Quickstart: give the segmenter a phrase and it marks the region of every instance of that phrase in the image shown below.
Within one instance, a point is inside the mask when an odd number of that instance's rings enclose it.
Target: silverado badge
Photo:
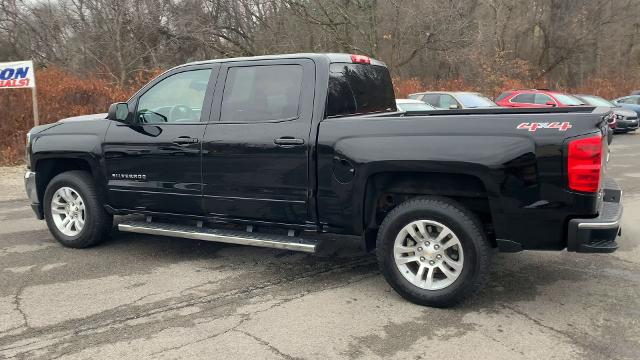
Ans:
[[[126,174],[112,173],[111,176],[113,179],[124,180],[146,180],[147,175],[141,174]]]

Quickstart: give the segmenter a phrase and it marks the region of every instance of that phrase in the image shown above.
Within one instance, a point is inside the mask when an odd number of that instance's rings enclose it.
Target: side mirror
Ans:
[[[107,119],[117,121],[126,122],[128,118],[129,114],[128,103],[114,103],[110,105],[108,112]]]
[[[552,101],[548,101],[547,100],[546,105],[553,107],[556,107],[556,103]]]
[[[451,104],[449,107],[449,109],[458,109],[458,105],[455,104]]]

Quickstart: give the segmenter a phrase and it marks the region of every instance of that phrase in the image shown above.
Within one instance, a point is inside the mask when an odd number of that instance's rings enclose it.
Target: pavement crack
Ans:
[[[19,287],[14,296],[14,301],[16,309],[21,315],[22,318],[26,329],[31,329],[27,315],[22,308],[21,303],[21,299],[22,293],[25,287],[25,285],[21,285],[23,286]]]
[[[525,354],[522,350],[518,350],[518,349],[510,345],[506,344],[502,341],[497,338],[490,335],[485,332],[480,332],[480,335],[483,336],[512,351],[515,353],[517,353],[521,356],[525,356]]]
[[[519,315],[532,322],[536,325],[543,328],[569,339],[572,343],[577,345],[584,349],[587,349],[595,352],[599,354],[604,358],[608,358],[610,354],[609,350],[601,348],[600,346],[595,346],[584,341],[582,341],[577,337],[569,332],[565,331],[543,323],[541,320],[537,319],[526,313],[512,306],[502,304],[503,307],[510,310]],[[593,336],[587,333],[578,333],[584,336],[593,338]]]
[[[302,358],[292,356],[283,352],[277,348],[267,341],[246,331],[236,329],[232,330],[243,334],[253,339],[259,343],[266,347],[272,352],[280,357],[285,358],[283,359],[294,360],[300,359]]]
[[[574,341],[574,337],[570,334],[564,331],[545,324],[540,320],[535,318],[524,312],[514,307],[507,305],[503,304],[502,306],[527,319],[528,320],[541,327],[556,333],[564,336]]]
[[[163,294],[159,292],[154,292],[140,297],[132,302],[132,304],[137,304],[144,300],[145,299],[155,296]]]
[[[78,319],[71,323],[46,327],[37,329],[33,328],[30,332],[22,333],[21,337],[27,336],[32,337],[58,330],[58,334],[49,339],[55,343],[27,350],[24,354],[34,351],[43,351],[57,347],[61,342],[72,343],[83,337],[91,336],[93,332],[106,328],[116,327],[125,325],[128,321],[182,309],[190,306],[217,303],[213,306],[207,306],[209,311],[227,305],[234,299],[272,288],[285,286],[293,282],[300,281],[317,276],[344,270],[348,268],[354,269],[365,267],[371,264],[373,260],[365,258],[347,262],[331,267],[314,270],[288,277],[277,278],[272,281],[263,283],[245,288],[236,289],[222,294],[210,294],[149,309],[145,312],[124,316],[96,324],[78,326],[79,321],[87,323],[88,318]],[[348,286],[379,274],[377,273],[361,275],[354,281],[346,281],[340,284],[315,290],[306,291],[280,301],[263,311],[266,311],[312,293]],[[7,346],[0,348],[0,357],[2,352],[11,349],[15,350],[25,346],[21,344],[17,346]],[[15,336],[3,339],[6,345]],[[248,318],[241,321],[237,326],[242,325]],[[258,311],[247,316],[254,315],[262,311]],[[68,331],[64,329],[70,327]]]
[[[238,326],[243,322],[241,321],[231,328],[221,332],[216,333],[212,335],[199,339],[195,341],[182,344],[163,349],[159,351],[150,354],[153,358],[153,356],[184,348],[184,347],[200,343],[208,340],[213,339],[226,334],[234,330]]]

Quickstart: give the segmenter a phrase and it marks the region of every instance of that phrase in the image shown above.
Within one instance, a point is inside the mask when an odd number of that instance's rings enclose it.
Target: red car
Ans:
[[[547,90],[540,90],[533,89],[529,90],[512,90],[504,92],[497,97],[495,102],[500,106],[505,107],[525,107],[529,108],[546,107],[559,107],[578,106],[585,105],[585,103],[574,96],[558,92]]]

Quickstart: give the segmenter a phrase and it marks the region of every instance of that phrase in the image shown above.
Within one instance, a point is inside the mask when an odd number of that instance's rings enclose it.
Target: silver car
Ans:
[[[471,92],[442,92],[434,91],[432,92],[422,92],[409,95],[409,98],[422,101],[433,106],[438,109],[463,109],[486,108],[499,107],[497,104],[487,97],[479,93]]]

